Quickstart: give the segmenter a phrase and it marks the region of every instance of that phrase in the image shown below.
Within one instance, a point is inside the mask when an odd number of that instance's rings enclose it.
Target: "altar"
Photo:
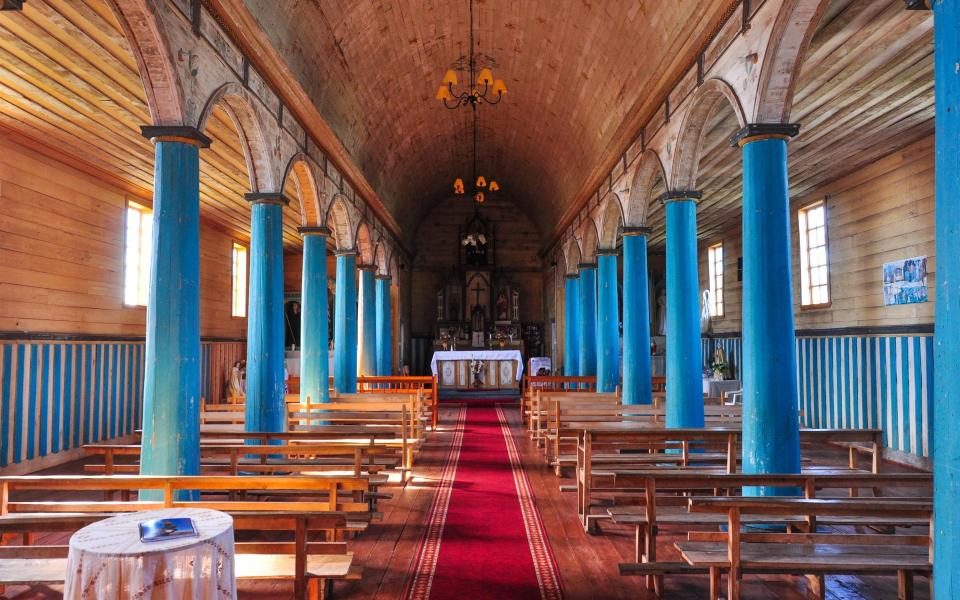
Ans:
[[[432,374],[438,377],[438,386],[442,389],[464,389],[497,390],[517,388],[523,372],[522,354],[517,350],[467,350],[465,351],[436,351],[431,361]]]

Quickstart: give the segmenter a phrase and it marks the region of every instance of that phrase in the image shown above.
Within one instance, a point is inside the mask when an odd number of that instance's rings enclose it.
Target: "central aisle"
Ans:
[[[560,599],[562,595],[560,578],[527,477],[524,471],[505,416],[499,406],[464,406],[459,410],[453,442],[446,457],[438,488],[429,511],[427,526],[419,547],[413,575],[408,586],[406,597],[410,600],[487,599]]]

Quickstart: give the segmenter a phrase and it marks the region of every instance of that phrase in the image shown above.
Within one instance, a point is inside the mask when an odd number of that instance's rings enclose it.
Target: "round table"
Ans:
[[[131,599],[142,600],[177,600],[182,599],[205,600],[235,599],[233,519],[228,515],[217,511],[193,508],[177,508],[136,512],[105,519],[82,528],[71,537],[64,592],[65,600]],[[193,520],[199,535],[155,542],[140,542],[139,523],[149,520],[174,517],[189,517]]]

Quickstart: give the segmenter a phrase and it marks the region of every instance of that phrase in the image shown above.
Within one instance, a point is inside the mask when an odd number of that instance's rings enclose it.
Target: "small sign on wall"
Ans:
[[[927,275],[927,256],[922,256],[883,264],[883,297],[885,306],[928,302]]]

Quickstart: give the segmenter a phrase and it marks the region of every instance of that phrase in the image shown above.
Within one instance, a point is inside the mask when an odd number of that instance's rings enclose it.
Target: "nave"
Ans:
[[[447,404],[439,413],[440,428],[425,447],[409,481],[379,506],[384,516],[350,544],[357,561],[365,566],[362,580],[337,582],[333,588],[335,598],[385,600],[476,598],[654,599],[658,597],[639,577],[621,578],[616,565],[632,561],[635,550],[634,532],[628,527],[604,522],[595,534],[585,532],[578,519],[575,493],[561,490],[571,477],[558,478],[524,427],[517,404],[485,404]],[[890,577],[829,576],[826,598],[838,600],[897,598],[896,580]],[[533,550],[520,513],[520,504],[513,477],[516,468],[527,481],[536,512],[529,530],[543,529],[541,555],[550,558],[541,568],[541,577],[554,570],[557,591],[541,594],[533,564]],[[745,598],[794,600],[809,598],[807,581],[800,577],[754,575],[743,581]],[[672,576],[667,580],[661,598],[707,598],[708,582],[705,574]],[[292,592],[288,584],[246,582],[239,587],[240,600],[286,597]],[[810,454],[819,465],[842,468],[848,460],[842,447],[821,446]],[[675,561],[679,556],[672,544],[687,537],[683,527],[666,530],[660,537],[661,559]],[[60,598],[58,590],[9,588],[4,595],[12,600],[34,600]],[[80,461],[44,473],[67,474],[83,472]],[[64,543],[64,535],[40,534],[35,541],[40,544]],[[424,565],[428,547],[440,540],[440,549],[433,564]],[[515,465],[508,455],[506,435],[517,452]],[[884,471],[904,471],[893,463],[884,465]],[[919,586],[916,598],[928,598],[924,586]],[[437,505],[444,489],[453,493]],[[919,488],[905,491],[908,495],[922,493]],[[441,525],[440,514],[451,516]],[[425,593],[427,578],[432,589]],[[460,472],[451,474],[451,464]]]

